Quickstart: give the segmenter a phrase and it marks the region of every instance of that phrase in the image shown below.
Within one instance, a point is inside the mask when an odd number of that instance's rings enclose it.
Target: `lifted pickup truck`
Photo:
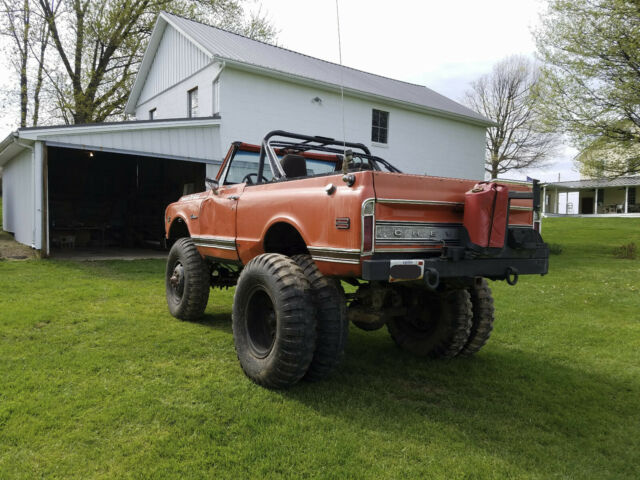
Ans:
[[[345,350],[349,321],[366,331],[386,327],[396,345],[417,355],[445,358],[473,355],[488,341],[494,321],[493,301],[487,280],[505,280],[513,286],[522,274],[547,274],[549,252],[538,231],[539,184],[487,182],[404,174],[385,160],[372,155],[365,145],[274,130],[258,146],[237,142],[232,145],[215,179],[208,179],[209,191],[185,196],[167,207],[165,216],[166,236],[171,247],[166,268],[166,294],[170,313],[181,320],[193,320],[203,315],[211,288],[236,286],[232,318],[234,341],[238,358],[247,376],[264,387],[279,388],[293,385],[301,379],[316,380],[325,377],[339,364]],[[345,295],[341,281],[354,286],[356,293]]]

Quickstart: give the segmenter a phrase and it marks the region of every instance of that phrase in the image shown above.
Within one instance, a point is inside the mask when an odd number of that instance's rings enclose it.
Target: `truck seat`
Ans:
[[[287,178],[305,177],[307,176],[306,159],[302,155],[290,154],[286,154],[281,161],[281,165],[284,171]]]

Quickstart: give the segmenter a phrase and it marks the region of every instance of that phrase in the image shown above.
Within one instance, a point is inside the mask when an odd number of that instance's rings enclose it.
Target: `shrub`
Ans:
[[[619,246],[614,249],[614,254],[617,258],[628,259],[635,259],[637,256],[637,247],[634,242],[630,242],[630,243]]]
[[[553,243],[549,244],[549,250],[550,254],[556,255],[560,255],[562,253],[563,249],[562,245],[556,243]]]

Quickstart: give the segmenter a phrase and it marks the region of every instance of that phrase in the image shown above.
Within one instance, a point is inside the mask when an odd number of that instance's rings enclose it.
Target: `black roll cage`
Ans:
[[[303,152],[311,150],[330,153],[334,153],[337,155],[344,155],[347,148],[350,149],[357,149],[363,152],[355,154],[356,156],[370,160],[374,169],[381,170],[378,164],[382,165],[392,172],[401,173],[401,171],[385,160],[379,157],[372,155],[368,147],[362,143],[346,142],[342,142],[329,137],[317,136],[312,136],[279,130],[275,130],[268,133],[264,138],[261,145],[257,183],[261,183],[263,176],[265,159],[267,159],[274,175],[274,179],[279,180],[285,179],[286,175],[275,152],[275,148],[284,149],[290,149],[299,152]],[[273,140],[274,137],[284,137],[292,139],[302,140],[302,142],[278,141]]]

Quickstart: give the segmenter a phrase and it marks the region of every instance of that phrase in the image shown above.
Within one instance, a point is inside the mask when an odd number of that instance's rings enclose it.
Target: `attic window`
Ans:
[[[149,110],[149,120],[154,120],[156,111],[156,108],[152,108],[154,109]]]
[[[371,138],[372,142],[386,144],[388,143],[388,128],[389,112],[373,109],[372,112],[372,134]]]
[[[187,92],[188,96],[188,103],[187,108],[188,118],[192,118],[197,117],[198,113],[198,87],[192,89]]]

